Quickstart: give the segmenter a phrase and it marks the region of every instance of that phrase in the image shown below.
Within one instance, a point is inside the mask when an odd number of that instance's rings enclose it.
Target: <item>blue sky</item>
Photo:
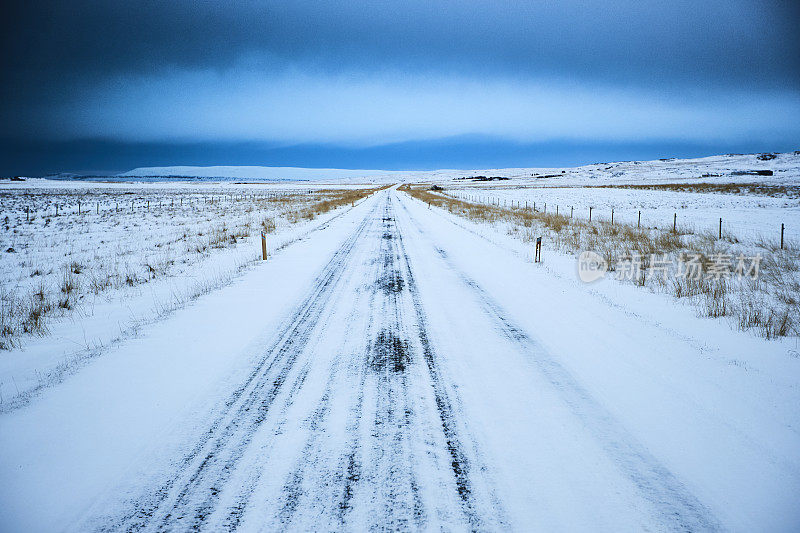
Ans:
[[[59,171],[124,170],[134,166],[176,164],[249,164],[360,168],[464,168],[509,166],[567,165],[610,160],[800,149],[800,8],[796,2],[709,1],[705,2],[564,1],[560,2],[463,1],[191,2],[103,2],[80,0],[13,4],[1,35],[4,79],[0,92],[0,173],[42,173]]]

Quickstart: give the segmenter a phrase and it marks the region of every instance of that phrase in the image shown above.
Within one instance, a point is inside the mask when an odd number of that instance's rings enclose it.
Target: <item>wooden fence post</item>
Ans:
[[[573,218],[573,214],[574,206],[571,206],[570,213],[570,218]]]
[[[784,232],[785,226],[783,222],[781,225],[781,234],[780,247],[782,251],[784,248]]]
[[[611,212],[611,225],[615,224],[614,223],[614,210],[612,207]]]
[[[719,221],[719,239],[722,239],[722,218],[720,218]]]
[[[592,209],[594,208],[590,207],[589,210],[589,221],[591,224],[592,216]]]
[[[541,261],[541,253],[542,237],[538,237],[536,241],[535,252],[535,262],[537,263]]]
[[[640,226],[641,218],[641,211],[638,211],[637,228],[641,227]]]
[[[267,260],[267,251],[266,236],[264,232],[262,230],[261,235],[261,240],[262,256],[262,260]]]

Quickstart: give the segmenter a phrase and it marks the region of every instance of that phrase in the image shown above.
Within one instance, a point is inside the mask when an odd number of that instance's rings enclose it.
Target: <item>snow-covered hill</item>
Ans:
[[[383,181],[452,180],[457,178],[482,175],[507,177],[517,181],[532,181],[540,185],[577,185],[598,180],[619,183],[635,183],[656,180],[685,181],[701,179],[706,182],[740,182],[793,183],[800,182],[800,151],[774,154],[731,154],[692,159],[665,159],[649,161],[634,161],[590,164],[577,167],[477,169],[469,170],[445,169],[429,171],[352,170],[348,169],[248,166],[211,166],[207,167],[187,166],[141,167],[119,174],[118,177],[193,177],[211,180],[269,180],[352,181]],[[737,173],[766,169],[773,172],[772,176],[737,175]]]

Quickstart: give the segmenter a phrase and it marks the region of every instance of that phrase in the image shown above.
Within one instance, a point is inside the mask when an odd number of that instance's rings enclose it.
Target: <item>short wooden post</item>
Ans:
[[[783,222],[781,225],[781,232],[780,249],[783,250],[784,248],[784,232],[785,226]]]
[[[592,209],[594,208],[590,207],[589,210],[589,222],[591,222],[592,218]]]
[[[570,218],[573,218],[573,214],[574,206],[571,206],[570,214]]]
[[[58,216],[58,204],[55,204],[55,215]]]
[[[147,202],[147,209],[149,209],[149,199]]]
[[[533,211],[536,212],[536,205],[534,201],[533,204]]]
[[[542,237],[538,237],[536,241],[535,252],[535,262],[537,263],[541,261],[541,251]]]
[[[640,226],[641,218],[641,211],[638,211],[637,228],[641,227]]]
[[[673,228],[673,233],[676,233],[676,227],[677,213],[674,213]]]
[[[96,214],[99,215],[99,203],[100,202],[96,203]]]
[[[720,218],[719,221],[719,239],[722,239],[722,218]]]
[[[557,204],[556,209],[556,214],[558,217],[559,211],[559,207]]]
[[[262,256],[262,260],[267,260],[267,249],[266,236],[264,232],[262,230],[261,235],[261,240]]]
[[[545,202],[544,205],[543,213],[546,214],[546,208],[547,204]]]
[[[612,207],[611,212],[611,225],[615,224],[614,223],[614,210]]]

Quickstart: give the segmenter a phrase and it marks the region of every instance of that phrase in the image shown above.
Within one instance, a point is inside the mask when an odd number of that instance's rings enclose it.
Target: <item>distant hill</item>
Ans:
[[[182,177],[215,178],[253,180],[304,180],[317,181],[326,180],[383,179],[390,180],[401,179],[410,174],[419,174],[402,171],[336,169],[326,169],[287,167],[239,166],[210,166],[206,167],[184,166],[170,166],[168,167],[142,167],[117,175],[121,177]]]
[[[116,175],[121,178],[157,177],[162,179],[177,178],[196,178],[210,181],[219,180],[275,181],[279,180],[326,181],[367,181],[390,182],[413,181],[447,181],[478,176],[495,176],[539,184],[570,185],[599,181],[630,183],[654,180],[702,180],[725,182],[758,181],[780,183],[795,183],[800,181],[800,151],[786,153],[728,154],[692,159],[664,159],[649,161],[633,161],[598,163],[577,167],[410,171],[364,170],[249,166],[219,166],[199,167],[189,166],[143,167]],[[757,170],[767,175],[758,175]]]

